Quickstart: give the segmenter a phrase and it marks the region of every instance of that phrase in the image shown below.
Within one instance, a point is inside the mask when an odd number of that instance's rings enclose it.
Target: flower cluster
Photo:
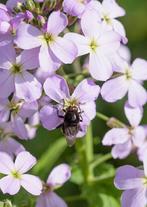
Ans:
[[[113,145],[112,152],[113,157],[121,159],[129,155],[132,151],[136,150],[140,160],[145,162],[143,153],[147,148],[147,130],[144,126],[139,125],[143,115],[143,108],[147,101],[147,92],[143,86],[143,82],[147,79],[147,61],[139,58],[130,63],[130,53],[126,45],[128,41],[125,30],[121,22],[117,18],[125,15],[125,11],[117,4],[115,0],[105,0],[101,3],[95,0],[82,0],[84,1],[71,0],[55,1],[54,3],[44,0],[8,0],[6,5],[0,3],[0,114],[0,173],[7,175],[0,179],[0,188],[3,193],[7,193],[13,195],[19,191],[21,186],[31,194],[38,196],[36,207],[53,207],[55,203],[57,207],[66,206],[65,202],[52,191],[61,186],[70,178],[71,174],[69,166],[63,163],[52,170],[45,185],[38,177],[32,175],[24,174],[36,164],[36,159],[19,143],[19,139],[27,140],[35,138],[37,127],[41,125],[50,131],[61,128],[63,134],[65,135],[68,145],[72,146],[75,142],[77,138],[84,137],[91,122],[96,117],[96,101],[101,93],[101,98],[107,102],[115,102],[121,99],[128,94],[127,102],[124,107],[125,113],[130,125],[115,123],[115,120],[109,120],[109,127],[111,124],[112,129],[106,133],[102,141],[103,145]],[[142,207],[146,204],[146,196],[145,192],[146,176],[143,172],[130,166],[124,166],[118,170],[115,182],[117,187],[126,191],[123,196],[122,201],[122,207],[141,206],[138,202],[142,202]],[[74,80],[74,86],[71,85],[70,75],[73,75],[67,64],[74,64],[81,55],[84,59],[86,54],[84,68],[79,71],[74,71],[75,78],[80,73],[84,79]],[[144,202],[137,200],[137,205],[134,200],[134,196],[142,191],[141,195]],[[103,81],[102,87],[99,86],[99,81]],[[127,195],[129,190],[130,197],[128,201]],[[64,68],[66,64],[66,74]],[[131,178],[137,180],[133,182]],[[73,30],[74,23],[76,25]]]

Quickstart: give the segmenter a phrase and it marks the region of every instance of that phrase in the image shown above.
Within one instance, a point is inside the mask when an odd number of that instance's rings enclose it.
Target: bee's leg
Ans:
[[[55,108],[57,112],[57,116],[60,118],[64,118],[64,116],[60,114],[59,113],[59,109],[55,106],[53,106],[54,110]]]

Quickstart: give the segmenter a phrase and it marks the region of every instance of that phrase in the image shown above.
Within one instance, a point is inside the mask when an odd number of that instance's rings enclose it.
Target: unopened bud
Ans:
[[[114,117],[110,118],[107,122],[107,126],[111,128],[120,128],[127,127],[125,125],[115,118]]]

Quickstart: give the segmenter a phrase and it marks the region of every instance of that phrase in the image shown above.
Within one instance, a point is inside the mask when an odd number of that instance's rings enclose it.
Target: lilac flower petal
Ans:
[[[80,110],[84,112],[80,115],[82,115],[82,119],[83,117],[83,113],[84,113],[87,118],[87,119],[91,120],[95,118],[94,117],[96,116],[96,105],[94,101],[90,101],[84,104],[81,104],[80,106]]]
[[[131,53],[128,47],[123,45],[120,45],[120,47],[118,51],[120,57],[127,61],[129,63],[131,59]]]
[[[92,12],[88,11],[86,12],[82,15],[81,22],[81,27],[83,32],[86,37],[94,38],[98,38],[100,36],[102,27],[101,24],[98,23],[99,19],[99,18],[98,14],[94,11]]]
[[[37,202],[36,207],[56,207],[54,206],[59,207],[67,207],[67,205],[62,198],[59,197],[56,193],[52,192],[49,192],[45,194],[41,194],[38,198]]]
[[[32,116],[34,113],[38,111],[38,105],[37,101],[33,101],[35,102],[25,102],[22,106],[19,112],[19,115],[24,118],[28,118]]]
[[[65,29],[68,24],[68,20],[65,14],[60,12],[61,11],[55,11],[57,12],[52,12],[48,19],[47,25],[47,29],[48,33],[58,36],[57,35],[60,33]],[[56,25],[55,23],[56,21]]]
[[[21,99],[23,99],[28,102],[32,102],[40,98],[40,97],[42,93],[42,87],[38,80],[31,74],[26,71],[24,71],[21,75],[17,75],[15,78],[15,82],[16,96]]]
[[[3,21],[1,22],[0,23],[0,32],[4,34],[8,32],[11,26],[10,23],[6,22],[7,21]]]
[[[40,49],[39,56],[40,67],[44,70],[48,70],[49,73],[52,74],[61,66],[61,62],[53,53],[48,47],[48,46],[45,42],[41,47]]]
[[[9,154],[13,159],[15,155],[16,157],[21,151],[25,151],[25,148],[20,143],[15,140],[11,138],[9,138],[2,140],[0,143],[0,150],[1,152],[5,152]]]
[[[64,12],[72,16],[77,16],[81,15],[84,11],[85,7],[85,5],[79,1],[72,0],[68,1],[70,0],[64,0],[63,3],[63,8]]]
[[[22,48],[23,49],[30,49],[35,48],[41,46],[42,42],[41,38],[38,37],[42,36],[41,30],[40,32],[36,27],[35,27],[29,24],[23,23],[21,23],[18,28],[17,31],[16,37],[15,40],[14,40],[18,47]]]
[[[52,130],[57,128],[59,125],[63,123],[63,119],[59,118],[57,114],[58,113],[58,109],[55,108],[56,106],[55,107],[51,106],[47,105],[49,106],[44,106],[40,111],[40,119],[44,128],[47,128],[48,130]]]
[[[0,153],[0,173],[5,174],[9,174],[11,171],[12,170],[14,169],[14,164],[12,159],[7,153],[1,152]]]
[[[41,180],[37,177],[32,175],[27,174],[23,174],[25,175],[22,175],[21,184],[23,188],[31,194],[37,196],[41,194],[42,190],[42,184]]]
[[[11,176],[5,176],[7,177],[2,177],[4,178],[0,179],[0,188],[4,194],[9,193],[7,194],[13,195],[17,194],[19,192],[20,188],[20,183],[19,179],[16,179]]]
[[[47,95],[53,100],[59,103],[61,103],[61,101],[64,101],[62,100],[70,97],[68,86],[66,82],[62,77],[55,75],[50,77],[45,81],[44,85],[44,89],[46,94]]]
[[[128,190],[124,192],[123,192],[121,201],[122,205],[122,207],[145,207],[146,203],[146,191],[144,187],[137,189]]]
[[[140,147],[144,144],[146,139],[146,135],[145,130],[143,126],[140,126],[136,127],[133,131],[133,135],[132,139],[135,146]]]
[[[113,18],[120,17],[125,15],[125,10],[117,4],[115,0],[103,0],[102,4],[106,10],[110,13],[112,19]]]
[[[20,139],[27,140],[28,138],[28,136],[26,128],[24,122],[22,118],[16,115],[13,117],[12,118],[11,122],[12,124],[12,128],[14,132]]]
[[[115,31],[119,34],[121,35],[122,39],[124,44],[126,44],[128,41],[126,37],[126,32],[124,27],[122,23],[115,19],[113,19],[112,22],[114,30]]]
[[[142,158],[144,169],[144,174],[146,178],[147,175],[147,158],[146,160],[147,155],[147,151],[144,151],[143,158]]]
[[[119,167],[117,170],[114,182],[116,187],[117,188],[123,190],[131,189],[136,188],[142,187],[142,182],[143,170],[140,170],[134,167],[129,165],[124,165],[126,166]]]
[[[47,180],[47,183],[53,187],[54,188],[62,186],[71,176],[71,171],[69,165],[65,164],[61,164],[59,165],[52,170]]]
[[[143,106],[147,101],[147,92],[140,83],[136,82],[137,81],[132,80],[130,86],[129,85],[128,97],[128,101],[131,106],[136,107]]]
[[[112,149],[112,154],[113,158],[124,159],[125,158],[131,153],[132,149],[132,144],[130,140],[128,141],[123,144],[119,144],[115,145]]]
[[[123,76],[109,80],[103,84],[102,88],[101,89],[101,94],[104,100],[106,100],[108,102],[114,102],[118,100],[123,98],[126,94],[128,90],[129,84],[126,80],[124,76]]]
[[[64,38],[65,38],[71,41],[72,42],[74,42],[77,47],[78,51],[78,52],[77,56],[81,56],[89,53],[90,52],[89,41],[87,37],[85,37],[82,35],[75,33],[68,33],[66,34],[65,34]]]
[[[0,34],[0,47],[5,46],[11,43],[12,43],[13,39],[12,35],[11,35],[8,33],[4,34]]]
[[[39,66],[39,48],[33,48],[35,49],[25,50],[23,51],[17,59],[23,67],[24,70],[28,70],[38,68]]]
[[[105,34],[106,35],[101,35],[101,36],[98,41],[100,45],[98,49],[104,54],[108,55],[112,55],[114,53],[119,49],[120,45],[120,37],[117,33],[112,31],[106,32],[104,30]]]
[[[7,98],[14,90],[14,79],[10,72],[11,71],[4,70],[0,70],[0,86],[1,90],[0,94],[0,98]]]
[[[57,37],[53,43],[49,45],[51,46],[50,47],[55,56],[61,61],[66,64],[68,64],[72,63],[75,58],[76,58],[77,54],[77,49],[75,44],[65,38]]]
[[[105,135],[102,142],[104,144],[102,145],[107,145],[109,146],[115,144],[122,144],[126,142],[128,139],[129,141],[129,138],[130,136],[127,128],[114,128],[110,130],[105,134]]]
[[[4,122],[8,121],[10,113],[10,111],[7,106],[8,106],[9,102],[8,99],[0,99],[0,122]]]
[[[94,83],[94,81],[90,79],[86,79],[82,81],[81,81],[78,85],[74,91],[72,95],[72,99],[73,98],[77,99],[80,103],[84,103],[92,101],[95,101],[98,97],[100,91],[100,87]]]
[[[16,170],[17,170],[21,173],[23,174],[24,173],[31,169],[36,163],[37,162],[35,157],[30,154],[29,152],[25,151],[24,152],[20,152],[16,158],[15,162],[15,166]]]
[[[48,207],[48,201],[49,193],[43,193],[39,196],[38,196],[36,204],[36,207]]]
[[[2,47],[0,47],[0,55],[1,53],[0,58],[0,67],[1,69],[5,69],[9,70],[12,66],[13,65],[11,64],[16,62],[16,55],[15,50],[12,44],[9,44]]]
[[[133,78],[137,80],[147,80],[147,61],[143,60],[144,59],[137,58],[133,63],[132,65],[133,71],[132,70],[133,74]]]
[[[143,116],[143,108],[141,107],[135,107],[137,108],[131,107],[128,103],[127,101],[125,104],[124,111],[125,109],[125,114],[131,125],[132,126],[138,126]]]
[[[94,52],[90,54],[89,67],[89,71],[93,78],[97,80],[104,81],[105,81],[109,78],[110,78],[113,72],[112,71],[112,67],[111,63],[108,59],[107,57],[102,54],[95,52]]]

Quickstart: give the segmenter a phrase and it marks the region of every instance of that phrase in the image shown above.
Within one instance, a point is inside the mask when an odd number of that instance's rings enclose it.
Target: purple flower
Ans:
[[[130,124],[130,126],[122,128],[114,128],[108,131],[105,135],[102,142],[104,146],[105,145],[110,146],[110,145],[114,145],[112,149],[112,154],[114,158],[118,158],[121,159],[127,157],[134,148],[140,148],[144,142],[146,137],[146,135],[145,130],[143,126],[139,126],[139,124],[142,118],[143,114],[143,109],[139,107],[137,108],[132,108],[127,102],[125,105],[125,113],[128,120]]]
[[[119,49],[120,43],[120,37],[116,32],[103,30],[104,29],[101,23],[98,23],[97,18],[98,18],[96,13],[94,12],[85,12],[81,20],[81,25],[84,36],[79,34],[73,33],[69,33],[65,35],[66,38],[72,41],[77,45],[78,51],[78,56],[89,54],[89,71],[94,79],[104,81],[111,77],[112,73],[113,73],[112,68],[112,62],[111,57],[116,54],[117,50]]]
[[[27,191],[33,195],[40,195],[42,190],[42,184],[39,178],[35,176],[28,174],[24,174],[33,167],[36,163],[36,158],[32,156],[29,152],[23,151],[25,152],[20,152],[17,156],[14,163],[12,159],[8,154],[0,152],[0,173],[5,174],[6,176],[0,179],[0,188],[4,194],[9,193],[7,194],[13,195],[17,194],[19,191],[21,186]]]
[[[27,49],[38,48],[40,66],[41,68],[45,68],[47,69],[52,73],[59,68],[62,63],[68,64],[73,62],[77,54],[77,49],[75,45],[71,42],[63,37],[59,37],[58,35],[65,29],[68,23],[68,20],[65,14],[64,14],[59,11],[55,12],[52,12],[48,19],[46,31],[43,32],[38,29],[30,24],[22,23],[19,27],[17,31],[17,35],[15,41],[18,47],[27,50]]]
[[[147,101],[147,93],[145,89],[144,89],[142,85],[142,81],[147,80],[147,61],[138,58],[133,62],[134,63],[130,66],[126,61],[122,60],[118,62],[116,68],[115,66],[115,70],[118,74],[118,77],[111,79],[104,83],[102,87],[101,92],[103,99],[109,102],[114,102],[120,99],[122,99],[128,92],[128,101],[131,106],[136,107],[144,105]]]
[[[44,88],[46,95],[50,97],[51,99],[57,103],[57,105],[46,105],[41,109],[40,114],[40,119],[44,127],[50,130],[56,129],[57,127],[61,126],[65,127],[64,119],[67,112],[70,109],[76,110],[76,114],[74,112],[74,119],[76,115],[76,120],[78,119],[78,127],[74,133],[75,128],[75,126],[67,128],[69,134],[65,133],[68,142],[71,146],[74,143],[75,139],[75,137],[79,137],[83,136],[86,132],[87,127],[92,119],[95,117],[96,113],[96,108],[95,101],[97,98],[99,94],[100,89],[92,80],[88,79],[83,80],[76,88],[71,96],[70,97],[69,89],[66,82],[62,77],[56,76],[52,76],[47,79],[44,84]]]
[[[135,167],[129,165],[123,166],[117,169],[115,180],[114,182],[117,189],[124,190],[124,191],[122,195],[121,200],[122,207],[145,207],[147,204],[147,194],[146,196],[147,188],[147,169],[146,154],[144,154],[144,158],[143,160],[144,166],[144,170],[139,169]]]
[[[27,71],[38,67],[38,62],[36,58],[36,54],[38,51],[38,49],[35,49],[24,51],[17,57],[13,46],[11,44],[3,47],[0,47],[0,69],[1,67],[0,74],[0,83],[1,91],[0,96],[1,98],[5,98],[15,91],[17,97],[24,100],[28,102],[31,102],[36,100],[39,99],[42,93],[42,87],[40,83],[37,80],[31,73]]]
[[[103,0],[103,2],[101,3],[98,1],[92,1],[91,6],[99,15],[101,19],[102,23],[102,24],[106,30],[110,31],[113,30],[119,34],[121,36],[123,43],[127,43],[126,33],[124,27],[121,22],[115,19],[118,17],[124,16],[125,14],[125,10],[117,4],[115,0]]]
[[[60,198],[57,194],[53,192],[54,190],[60,187],[71,177],[71,173],[70,168],[67,164],[60,164],[52,170],[47,180],[47,182],[44,186],[44,188],[43,192],[38,198],[37,202],[36,207],[67,207],[67,205],[62,198]]]
[[[64,0],[63,3],[63,8],[64,12],[72,16],[78,16],[80,18],[82,14],[83,14],[86,9],[87,6],[88,8],[88,3],[92,1],[90,0],[80,0],[82,1],[78,0],[79,1],[75,0],[69,0],[71,1],[67,0]]]

